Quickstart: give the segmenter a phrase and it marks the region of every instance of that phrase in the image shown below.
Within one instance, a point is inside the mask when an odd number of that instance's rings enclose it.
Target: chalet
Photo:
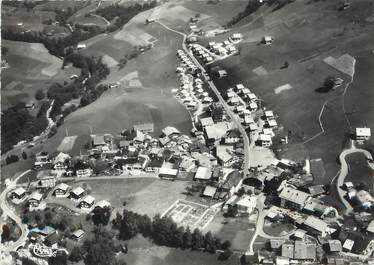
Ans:
[[[84,237],[85,233],[82,229],[77,229],[79,230],[74,231],[71,236],[72,239],[76,241],[79,241]]]
[[[77,178],[84,178],[84,177],[86,178],[91,176],[93,172],[93,171],[88,165],[87,167],[78,169],[76,170],[76,174]]]
[[[54,191],[54,195],[59,198],[60,197],[65,197],[67,194],[69,187],[70,186],[65,183],[61,183],[57,185]]]
[[[70,198],[73,199],[77,200],[81,199],[84,195],[85,194],[85,190],[84,189],[80,187],[78,187],[74,188],[74,189],[70,191]]]
[[[325,237],[330,234],[331,234],[337,230],[332,228],[326,223],[326,222],[320,219],[313,216],[308,216],[304,221],[302,224],[309,232],[317,236]]]
[[[223,78],[228,76],[226,75],[228,75],[226,70],[219,70],[216,72],[216,76],[219,78]]]
[[[248,102],[254,102],[258,99],[256,95],[254,93],[250,93],[246,95],[245,98],[246,98]]]
[[[176,179],[178,174],[178,169],[174,169],[165,167],[161,167],[160,171],[159,169],[159,175],[158,173],[159,178],[167,179],[172,180]]]
[[[98,201],[95,205],[95,209],[96,207],[101,208],[106,208],[111,207],[111,205],[109,201],[105,200],[102,200]]]
[[[213,145],[224,137],[231,126],[227,123],[225,122],[221,122],[210,126],[205,127],[205,135],[206,141],[208,145]]]
[[[37,154],[36,155],[34,165],[35,168],[37,169],[41,168],[45,165],[49,164],[50,163],[49,154],[46,152],[41,152]]]
[[[360,190],[359,192],[358,190],[354,199],[357,203],[360,206],[367,209],[372,207],[374,204],[374,199],[369,192],[364,190]]]
[[[239,131],[235,129],[236,130],[231,130],[228,132],[227,133],[225,137],[224,138],[224,143],[227,144],[234,144],[239,142],[241,138],[240,139],[241,135]]]
[[[342,245],[340,241],[338,240],[328,240],[328,247],[330,252],[341,252],[342,250]]]
[[[166,136],[170,138],[170,137],[174,137],[175,136],[180,135],[180,131],[178,130],[174,127],[168,126],[169,127],[165,127],[162,131],[162,133]]]
[[[253,102],[251,102],[248,107],[249,110],[252,111],[257,111],[258,107],[257,103]]]
[[[157,157],[158,158],[151,159],[146,166],[145,170],[146,172],[155,173],[159,173],[160,170],[164,162],[164,159]]]
[[[58,247],[58,243],[60,239],[60,238],[56,231],[55,233],[53,233],[47,236],[44,241],[44,244],[49,247],[53,249],[56,249]]]
[[[212,103],[209,107],[208,111],[214,122],[221,122],[223,121],[224,111],[223,107],[220,103],[216,102],[218,103]]]
[[[153,133],[154,131],[154,124],[152,123],[145,123],[143,124],[134,125],[133,127],[133,130],[142,132],[142,133],[146,134]]]
[[[273,111],[268,110],[264,112],[265,118],[268,119],[274,119],[274,115]]]
[[[356,135],[355,133],[356,140],[360,140],[361,141],[365,140],[369,140],[371,136],[371,129],[369,128],[356,128]]]
[[[241,94],[244,96],[252,94],[251,93],[251,91],[247,88],[243,88],[241,91]]]
[[[85,196],[79,203],[79,207],[81,208],[85,208],[88,209],[92,207],[93,206],[95,202],[95,198],[93,196],[89,195]]]
[[[346,239],[342,247],[343,249],[344,250],[348,252],[351,252],[353,248],[355,242],[354,241],[350,239]]]
[[[228,91],[227,94],[227,98],[230,98],[228,99],[235,97],[236,97],[236,93],[232,91]]]
[[[92,145],[95,149],[96,148],[106,145],[105,138],[104,140],[104,135],[93,135],[91,136],[92,138]]]
[[[37,188],[44,189],[51,188],[55,187],[56,184],[57,174],[49,171],[50,170],[42,170],[44,171],[40,171],[37,175],[37,184],[38,184]]]
[[[270,36],[264,36],[262,40],[263,44],[269,45],[273,43],[273,38]]]
[[[204,104],[208,104],[213,102],[213,99],[210,97],[205,97],[202,99],[202,103]]]
[[[270,128],[274,128],[278,126],[277,122],[275,121],[277,120],[271,119],[270,119],[266,121],[266,126]]]
[[[217,191],[217,187],[209,186],[209,185],[205,187],[203,192],[202,195],[202,196],[207,197],[214,198],[215,195]]]
[[[79,49],[77,50],[84,49],[87,47],[86,44],[80,43],[77,45],[77,49]]]
[[[281,200],[281,207],[288,207],[294,209],[301,210],[304,206],[307,201],[310,197],[310,195],[309,194],[299,190],[289,187],[284,187],[279,195],[279,197]]]
[[[221,165],[224,167],[230,167],[231,165],[237,161],[237,159],[233,154],[234,150],[233,146],[221,145],[217,145],[216,148],[216,156],[219,163]]]
[[[242,90],[246,88],[245,87],[243,84],[237,84],[235,86],[235,90],[238,92],[244,91]]]
[[[238,97],[237,96],[230,98],[229,102],[231,104],[229,105],[235,106],[240,105],[238,104],[242,104],[241,103]]]
[[[199,166],[195,174],[194,179],[197,180],[202,181],[206,181],[210,180],[212,176],[212,172],[210,168],[205,167],[201,166]]]
[[[17,200],[23,199],[26,195],[26,190],[24,188],[20,187],[17,188],[10,193],[10,198],[13,199],[19,199]]]
[[[256,206],[257,202],[257,200],[255,196],[245,196],[239,200],[236,204],[237,208],[239,214],[248,214],[252,213]]]
[[[254,123],[250,123],[248,129],[250,132],[253,132],[258,130],[258,126]],[[271,141],[270,144],[271,146]]]
[[[233,34],[232,34],[230,38],[231,38],[232,41],[237,42],[242,40],[243,36],[241,33],[235,33]]]
[[[316,258],[316,245],[313,243],[307,243],[303,241],[297,240],[296,242],[295,240],[294,251],[294,257],[292,258],[299,260],[307,260],[314,261]]]
[[[34,192],[29,196],[28,200],[28,204],[29,202],[30,207],[38,207],[42,200],[43,196],[44,195],[38,192]]]
[[[54,170],[59,171],[65,172],[68,166],[68,163],[71,158],[70,155],[61,152],[54,158],[53,163],[54,164],[53,166]]]
[[[272,141],[271,136],[266,134],[260,133],[258,138],[258,142],[259,142],[261,146],[266,147],[268,147],[272,145]]]
[[[245,115],[243,120],[243,124],[246,126],[250,126],[248,125],[253,124],[255,125],[252,116],[248,115]]]

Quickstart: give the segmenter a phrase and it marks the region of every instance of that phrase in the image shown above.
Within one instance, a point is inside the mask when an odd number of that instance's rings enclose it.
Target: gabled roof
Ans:
[[[304,205],[309,197],[310,197],[310,194],[304,192],[293,188],[288,187],[284,187],[279,195],[280,198],[283,199],[290,201],[299,205]]]
[[[81,229],[79,229],[75,231],[72,233],[73,238],[74,237],[79,238],[85,234],[85,232]]]
[[[55,190],[59,189],[65,191],[67,191],[69,187],[70,186],[65,183],[61,183],[59,184],[55,187]]]
[[[74,193],[73,194],[78,196],[83,194],[85,191],[82,187],[77,187],[73,189],[70,193]]]
[[[89,195],[85,196],[81,201],[82,202],[84,202],[88,204],[91,204],[95,202],[95,198],[93,196]]]
[[[165,127],[162,131],[164,135],[169,136],[173,134],[180,134],[179,130],[174,127],[168,126],[169,127]]]
[[[43,196],[44,195],[38,192],[34,192],[29,196],[29,200],[32,200],[41,201],[41,200]]]
[[[25,193],[26,191],[23,187],[19,187],[17,188],[11,192],[19,196]]]

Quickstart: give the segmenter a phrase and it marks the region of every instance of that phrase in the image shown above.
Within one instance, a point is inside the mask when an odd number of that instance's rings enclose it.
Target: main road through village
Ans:
[[[244,144],[244,156],[243,177],[247,176],[249,167],[249,155],[250,141],[248,136],[244,128],[241,124],[239,120],[235,116],[235,115],[229,107],[228,105],[213,82],[208,77],[204,68],[189,50],[186,45],[186,40],[187,36],[185,33],[172,29],[156,19],[156,22],[166,29],[182,36],[183,38],[182,43],[182,47],[186,54],[192,59],[196,66],[200,68],[201,71],[206,82],[217,97],[220,102],[224,108],[226,112],[230,117],[233,122],[239,130],[243,138]]]

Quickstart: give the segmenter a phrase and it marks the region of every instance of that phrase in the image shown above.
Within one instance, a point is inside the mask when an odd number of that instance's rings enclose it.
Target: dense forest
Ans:
[[[101,16],[112,22],[112,24],[108,30],[110,31],[114,31],[120,28],[128,22],[128,21],[139,13],[147,10],[157,6],[157,1],[154,0],[150,2],[142,4],[136,4],[129,6],[125,6],[117,4],[112,5],[96,10],[96,14]]]
[[[19,104],[13,107],[3,111],[1,119],[2,123],[1,130],[1,149],[2,153],[3,153],[9,150],[16,144],[21,140],[31,140],[34,136],[39,135],[45,129],[48,124],[46,117],[46,112],[49,107],[50,103],[45,101],[41,107],[36,117],[31,116],[23,103]]]
[[[269,0],[261,2],[256,0],[249,0],[247,5],[245,9],[230,20],[226,25],[226,27],[232,27],[246,17],[257,11],[261,6],[265,4],[269,6],[275,5],[274,6],[274,10],[277,10],[281,8],[289,3],[293,2],[295,0]]]

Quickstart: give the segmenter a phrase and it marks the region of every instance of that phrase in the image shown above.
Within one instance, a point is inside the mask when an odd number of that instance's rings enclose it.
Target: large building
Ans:
[[[281,206],[283,207],[287,207],[292,209],[301,210],[304,206],[307,201],[310,197],[310,195],[309,194],[299,190],[289,187],[284,187],[279,195],[279,197],[281,200]]]

